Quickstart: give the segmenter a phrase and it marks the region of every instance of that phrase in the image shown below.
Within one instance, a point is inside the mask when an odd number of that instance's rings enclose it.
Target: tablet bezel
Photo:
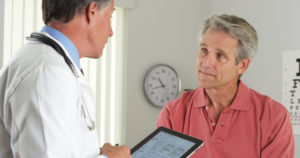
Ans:
[[[131,154],[132,154],[145,144],[156,135],[160,132],[162,131],[172,135],[174,135],[176,136],[192,142],[195,143],[190,149],[181,156],[181,158],[185,158],[194,152],[200,147],[202,146],[204,142],[202,140],[189,136],[173,130],[164,127],[160,127],[158,128],[148,136],[135,146],[131,149]]]

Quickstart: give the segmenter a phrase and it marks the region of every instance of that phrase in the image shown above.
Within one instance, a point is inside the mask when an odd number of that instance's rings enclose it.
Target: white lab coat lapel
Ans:
[[[59,44],[64,51],[66,55],[70,60],[74,66],[75,69],[77,74],[77,82],[78,80],[81,96],[81,104],[86,105],[87,111],[90,116],[93,122],[95,119],[95,113],[94,99],[92,90],[87,81],[85,76],[82,74],[81,70],[77,67],[75,63],[70,56],[70,54],[65,48],[62,44],[48,34],[44,32],[40,32],[43,34],[52,39],[58,44]]]

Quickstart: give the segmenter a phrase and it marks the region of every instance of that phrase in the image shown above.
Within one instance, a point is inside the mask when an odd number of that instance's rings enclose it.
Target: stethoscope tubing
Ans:
[[[59,54],[63,57],[66,63],[73,73],[76,78],[77,83],[80,89],[80,84],[78,80],[79,76],[76,70],[74,65],[71,60],[67,56],[64,50],[52,39],[40,33],[32,33],[30,36],[25,38],[30,41],[35,41],[43,43],[50,46]],[[83,114],[85,122],[89,130],[95,130],[95,124],[91,117],[88,109],[85,103],[85,101],[81,92],[80,90],[79,94],[80,92],[81,107]]]

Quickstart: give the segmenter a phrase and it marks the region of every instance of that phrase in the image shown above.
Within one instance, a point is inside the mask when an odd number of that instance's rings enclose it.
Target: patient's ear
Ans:
[[[239,70],[238,69],[238,74],[241,75],[245,72],[248,67],[250,63],[250,59],[248,58],[244,58],[246,59],[242,59],[238,64]]]

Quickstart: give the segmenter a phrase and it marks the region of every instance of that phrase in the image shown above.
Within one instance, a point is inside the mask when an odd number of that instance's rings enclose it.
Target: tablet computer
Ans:
[[[203,141],[193,137],[180,133],[164,127],[159,127],[153,132],[143,140],[130,150],[133,158],[185,158],[190,156],[198,149],[203,145]]]

